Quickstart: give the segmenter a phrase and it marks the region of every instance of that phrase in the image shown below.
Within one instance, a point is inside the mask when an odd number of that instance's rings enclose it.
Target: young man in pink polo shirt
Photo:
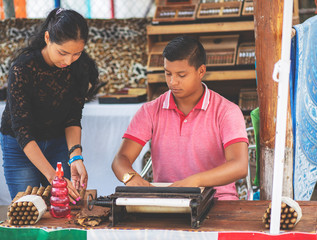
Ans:
[[[204,187],[213,186],[216,190],[216,197],[220,200],[229,200],[238,199],[234,181],[246,177],[248,169],[248,142],[243,115],[239,107],[211,90],[203,83],[202,79],[206,72],[206,53],[200,42],[189,37],[183,36],[174,39],[168,43],[163,52],[166,83],[170,90],[151,102],[145,103],[135,115],[123,137],[122,144],[112,163],[112,168],[117,178],[129,186],[150,186],[149,182],[141,178],[131,166],[147,141],[151,140],[151,150],[154,182],[168,182],[174,187]]]

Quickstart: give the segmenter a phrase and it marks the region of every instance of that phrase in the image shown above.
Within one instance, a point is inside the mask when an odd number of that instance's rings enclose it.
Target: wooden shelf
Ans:
[[[147,35],[158,35],[179,34],[190,34],[194,33],[199,34],[203,33],[224,32],[233,32],[250,31],[254,31],[254,21],[239,21],[237,22],[222,22],[212,23],[188,24],[166,25],[151,25],[147,26]]]
[[[207,72],[203,80],[204,81],[221,81],[240,80],[254,80],[256,79],[256,75],[255,70],[228,70],[226,71],[207,71]],[[148,83],[165,83],[165,78],[164,73],[148,73],[147,76]]]

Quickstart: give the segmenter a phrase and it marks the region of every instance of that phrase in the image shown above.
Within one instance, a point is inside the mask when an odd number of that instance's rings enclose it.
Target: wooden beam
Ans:
[[[214,23],[192,24],[169,25],[149,25],[147,28],[147,34],[150,35],[158,35],[175,34],[179,34],[180,32],[184,34],[197,33],[223,32],[246,31],[253,31],[254,29],[254,22],[252,21],[238,21],[236,22],[220,22]]]
[[[261,199],[266,200],[271,199],[273,179],[274,153],[276,124],[277,100],[277,90],[278,84],[272,80],[272,76],[274,65],[280,58],[281,50],[282,27],[283,21],[283,1],[269,0],[264,1],[260,0],[254,0],[254,18],[255,30],[256,52],[256,63],[257,79],[258,85],[257,89],[259,101],[260,113],[260,185]],[[286,134],[286,141],[284,169],[283,196],[293,197],[292,184],[292,134],[290,112],[290,108],[288,108],[288,114]]]
[[[255,70],[232,70],[228,71],[207,71],[207,72],[203,80],[204,81],[219,81],[238,80],[250,80],[254,79],[255,81],[256,75]],[[148,73],[147,76],[148,83],[161,83],[165,82],[165,78],[164,73]]]

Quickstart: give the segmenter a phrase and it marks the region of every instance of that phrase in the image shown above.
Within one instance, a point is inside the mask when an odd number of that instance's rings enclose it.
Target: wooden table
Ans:
[[[198,230],[203,231],[250,231],[267,232],[268,230],[264,226],[262,222],[262,217],[270,201],[216,201],[206,218]],[[169,214],[128,214],[126,218],[119,222],[114,228],[143,229],[167,229],[188,230],[192,230],[190,226],[190,216],[185,215]],[[303,214],[302,218],[292,231],[299,232],[315,233],[317,224],[317,201],[298,201],[299,204],[302,209]],[[39,222],[34,227],[48,227],[83,228],[80,226],[76,225],[69,219],[60,219],[52,218],[48,212],[46,212]],[[109,228],[110,222],[104,222],[99,226],[95,227],[96,229]],[[1,218],[5,217],[4,213],[7,207],[2,206],[1,209],[2,214]],[[76,214],[76,211],[72,211],[73,215]]]

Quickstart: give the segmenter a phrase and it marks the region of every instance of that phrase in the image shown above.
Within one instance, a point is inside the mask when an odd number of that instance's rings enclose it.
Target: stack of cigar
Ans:
[[[283,229],[293,229],[297,221],[298,215],[298,214],[293,207],[291,207],[285,203],[283,201],[281,204],[281,211],[280,228]],[[270,202],[269,206],[264,214],[263,219],[263,223],[265,224],[265,228],[270,228],[271,212],[271,204]]]
[[[31,225],[35,224],[39,214],[39,212],[32,202],[15,202],[10,206],[7,216],[8,214],[9,224],[12,225]]]
[[[31,225],[35,224],[39,214],[39,212],[32,202],[25,201],[21,201],[17,202],[18,199],[27,195],[36,195],[42,197],[46,204],[49,203],[50,194],[51,190],[51,186],[49,184],[46,188],[42,186],[43,187],[34,187],[28,186],[21,196],[19,194],[15,197],[14,201],[9,208],[7,214],[9,222],[12,225]]]
[[[48,185],[46,188],[42,186],[40,187],[34,187],[28,186],[22,196],[29,195],[34,195],[41,196],[45,202],[48,207],[50,205],[50,201],[51,187],[52,189],[51,185]]]

